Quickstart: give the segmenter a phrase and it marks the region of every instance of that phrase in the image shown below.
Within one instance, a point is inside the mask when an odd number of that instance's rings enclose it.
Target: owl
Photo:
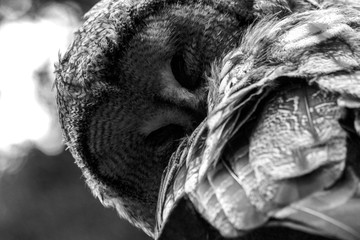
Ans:
[[[343,239],[360,239],[360,224],[355,220],[360,218],[359,151],[359,117],[360,97],[358,32],[360,25],[359,5],[355,1],[287,0],[187,0],[102,0],[86,14],[84,23],[75,35],[75,39],[65,54],[60,57],[56,72],[56,82],[58,111],[65,141],[92,192],[105,206],[114,207],[120,215],[156,239],[244,239],[249,236],[253,239],[319,239],[319,236]]]

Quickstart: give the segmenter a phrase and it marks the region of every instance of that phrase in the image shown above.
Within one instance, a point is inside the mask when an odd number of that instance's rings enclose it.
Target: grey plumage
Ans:
[[[359,67],[358,31],[360,20],[356,4],[347,6],[340,1],[228,1],[224,0],[202,1],[102,1],[87,14],[84,25],[76,34],[75,40],[58,64],[56,81],[60,121],[64,130],[64,138],[93,193],[107,206],[115,207],[120,214],[152,236],[161,238],[167,234],[167,225],[182,200],[187,199],[202,216],[225,237],[237,237],[263,225],[283,225],[269,220],[274,217],[282,220],[286,226],[325,236],[355,239],[359,226],[346,222],[353,231],[338,234],[317,225],[312,229],[304,227],[296,216],[285,215],[301,224],[293,226],[279,215],[283,207],[335,185],[348,169],[345,165],[349,160],[346,154],[348,131],[339,122],[345,108],[356,114],[358,106],[357,72]],[[276,135],[286,119],[276,101],[292,98],[300,98],[303,104],[298,114],[305,114],[312,142],[299,147],[299,161],[302,169],[290,167],[289,175],[283,175],[283,167],[294,159],[290,157],[283,165],[275,159],[287,159],[282,155],[266,163],[267,169],[259,170],[264,161],[255,162],[250,159],[262,156],[266,149],[286,148],[286,139],[290,140],[294,135],[291,127]],[[339,149],[317,166],[304,166],[303,150],[319,143],[326,145],[334,137],[339,140],[332,145]],[[289,180],[330,166],[329,174],[319,175],[319,185],[302,192],[310,184],[287,185]],[[323,103],[325,114],[320,123],[312,123],[311,109]],[[237,179],[246,167],[257,175],[241,180]],[[355,194],[333,208],[335,212],[359,195]],[[290,187],[289,196],[281,195],[279,189]],[[356,182],[359,178],[352,173],[347,173]],[[332,136],[318,132],[323,128]],[[280,118],[280,123],[273,122],[270,118]],[[161,177],[167,166],[166,174],[161,184]],[[304,137],[301,125],[299,138]],[[262,180],[261,186],[251,184]],[[316,95],[321,97],[317,100],[310,97]],[[359,216],[360,208],[353,217]],[[326,140],[318,142],[325,135]],[[219,174],[225,178],[218,179]]]
[[[206,93],[202,74],[213,59],[235,46],[242,26],[238,18],[244,19],[238,12],[242,12],[244,4],[240,2],[231,6],[221,1],[217,2],[139,1],[103,1],[88,13],[83,27],[77,32],[75,41],[59,63],[57,80],[59,112],[67,143],[75,157],[95,195],[101,198],[105,205],[114,205],[123,216],[149,232],[154,228],[157,196],[162,172],[167,164],[169,154],[176,149],[176,139],[190,133],[206,113]],[[180,80],[195,86],[190,90],[184,88],[173,79],[170,66],[171,57],[176,54],[180,56],[177,64],[186,66]],[[151,144],[151,132],[171,124],[168,130],[175,133],[167,137],[167,143]],[[211,47],[210,51],[204,50]]]

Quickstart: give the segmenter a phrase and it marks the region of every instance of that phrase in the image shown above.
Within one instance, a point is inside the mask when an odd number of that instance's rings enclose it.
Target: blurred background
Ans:
[[[119,218],[114,210],[105,208],[92,196],[72,158],[68,151],[64,151],[55,108],[54,93],[52,89],[54,65],[58,58],[58,52],[64,53],[72,38],[73,33],[82,21],[82,15],[95,4],[96,0],[49,1],[45,0],[0,0],[0,240],[89,240],[150,240],[143,233]]]

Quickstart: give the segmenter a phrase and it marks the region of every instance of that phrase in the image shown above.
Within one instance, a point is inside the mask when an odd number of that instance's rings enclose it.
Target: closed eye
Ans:
[[[184,57],[180,54],[175,54],[172,59],[170,63],[171,69],[174,76],[178,83],[183,87],[187,89],[192,90],[196,88],[198,84],[198,81],[194,80],[194,78],[188,75],[186,64]]]
[[[158,146],[162,146],[184,137],[185,133],[185,129],[182,126],[174,124],[170,124],[153,131],[148,135],[147,135],[145,140],[149,145]]]

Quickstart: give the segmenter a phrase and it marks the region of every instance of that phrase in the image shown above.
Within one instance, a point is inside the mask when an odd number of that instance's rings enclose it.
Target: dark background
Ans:
[[[69,153],[65,152],[55,157],[49,157],[35,149],[29,153],[24,164],[17,173],[5,174],[0,181],[0,240],[7,240],[120,240],[136,240],[149,239],[139,230],[134,228],[118,217],[115,210],[104,208],[97,199],[93,197],[85,185],[79,169],[74,165],[73,160]]]
[[[26,147],[24,151],[16,154],[21,156],[10,160],[0,153],[0,240],[7,240],[127,240],[142,240],[151,239],[139,230],[134,228],[124,220],[120,219],[114,209],[105,209],[98,200],[93,197],[90,191],[86,186],[83,178],[72,157],[68,151],[63,151],[59,154],[54,156],[48,156],[35,147]],[[50,3],[50,1],[40,0],[31,1],[31,7],[17,13],[15,17],[3,11],[0,12],[0,25],[10,21],[18,21],[26,17],[35,16],[42,7]],[[79,0],[70,2],[57,0],[58,3],[67,3],[74,7],[80,16],[92,7],[98,1],[92,0]],[[7,8],[21,9],[22,0],[0,0],[0,10]],[[10,171],[2,165],[2,162],[9,162],[12,166]],[[0,78],[0,83],[7,80]]]

